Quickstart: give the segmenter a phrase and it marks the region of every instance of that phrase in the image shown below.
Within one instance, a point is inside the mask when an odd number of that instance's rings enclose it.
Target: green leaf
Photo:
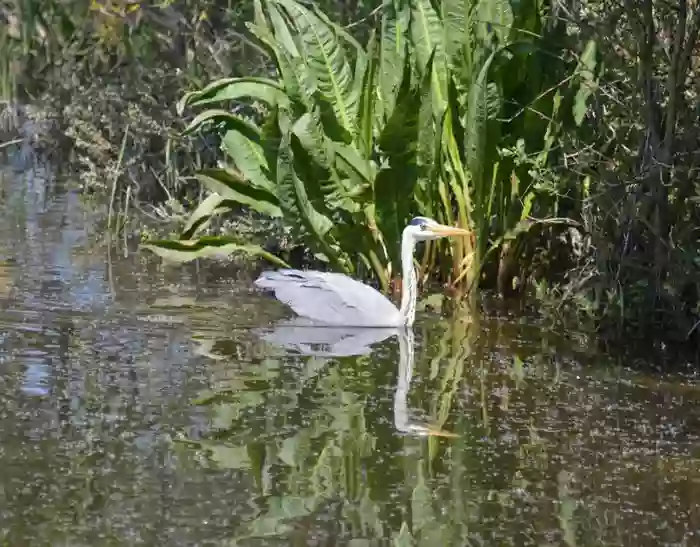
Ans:
[[[298,58],[302,56],[295,38],[296,33],[293,24],[288,23],[286,19],[280,11],[278,2],[274,0],[264,0],[264,2],[271,24],[275,38],[279,48],[291,56]]]
[[[277,61],[278,72],[281,74],[285,90],[291,101],[295,104],[309,106],[311,102],[310,99],[315,91],[317,86],[306,65],[303,58],[297,53],[293,53],[279,46],[275,51],[275,57]]]
[[[594,79],[594,73],[597,61],[596,57],[597,45],[595,41],[589,40],[579,61],[576,72],[579,77],[580,85],[573,100],[572,111],[576,125],[580,127],[588,110],[588,100],[598,86]]]
[[[583,82],[575,94],[572,110],[575,122],[577,126],[581,126],[588,111],[588,105],[587,101],[592,93],[592,91],[587,82]]]
[[[236,167],[251,184],[272,194],[276,193],[271,179],[264,147],[267,143],[267,137],[254,140],[233,128],[226,132],[222,140],[222,148],[231,159]]]
[[[481,67],[476,79],[471,83],[468,96],[467,117],[465,125],[465,158],[472,180],[481,189],[482,182],[486,179],[486,154],[488,137],[487,132],[487,124],[489,112],[488,81],[488,75],[491,64],[495,57],[495,52],[492,52],[486,61]]]
[[[509,0],[480,0],[477,7],[477,16],[479,27],[484,30],[480,34],[483,39],[492,34],[498,37],[498,46],[505,46],[509,44],[509,37],[514,18],[513,11],[511,6]]]
[[[278,175],[277,170],[278,158],[278,154],[282,140],[282,136],[289,131],[289,118],[287,114],[282,112],[279,108],[275,108],[267,118],[262,128],[264,139],[262,149],[255,151],[257,159],[264,163],[265,178],[268,185],[267,189],[274,192],[277,196],[277,185]],[[261,154],[261,158],[258,158],[257,154]]]
[[[297,467],[301,465],[304,459],[304,456],[309,449],[309,430],[301,430],[292,436],[285,438],[277,455],[279,459],[289,467]]]
[[[330,103],[341,126],[352,135],[356,130],[355,122],[359,101],[354,89],[354,75],[336,25],[332,24],[326,19],[318,16],[313,7],[309,8],[302,4],[293,0],[277,0],[278,4],[284,8],[293,23],[296,41],[309,73],[313,78],[324,98]]]
[[[333,227],[333,223],[330,218],[317,210],[312,203],[307,188],[298,175],[296,169],[300,164],[295,161],[294,149],[303,149],[298,137],[292,132],[287,132],[281,140],[277,158],[277,192],[284,215],[296,229],[304,228],[311,237],[311,241],[332,260],[337,263],[338,256],[329,239],[329,233]],[[319,194],[317,189],[315,198]],[[314,189],[310,185],[309,189]]]
[[[447,78],[445,58],[444,28],[438,13],[435,9],[431,0],[411,0],[410,36],[419,75],[432,74],[433,82],[432,90],[434,94],[436,113],[440,112],[444,109],[447,98]],[[435,62],[430,62],[433,57]]]
[[[203,170],[195,176],[207,189],[220,195],[225,199],[234,201],[248,206],[254,210],[272,217],[278,217],[282,215],[276,195],[263,188],[251,185],[229,169],[217,169],[212,168]]]
[[[371,191],[375,174],[372,164],[356,149],[352,146],[339,143],[333,143],[333,150],[337,169],[348,177],[351,182],[350,187],[350,195],[358,197],[368,191]]]
[[[368,44],[366,56],[368,60],[364,66],[364,73],[360,75],[356,79],[356,84],[361,86],[361,89],[356,90],[360,97],[357,120],[358,132],[358,146],[365,158],[370,158],[373,152],[376,109],[379,98],[376,87],[377,75],[377,57],[376,52],[377,46],[374,33],[372,33]]]
[[[240,253],[252,257],[264,258],[269,261],[282,267],[289,267],[284,261],[261,248],[260,246],[243,244],[232,238],[224,236],[206,236],[198,239],[189,241],[185,240],[180,241],[172,240],[152,240],[139,246],[144,249],[149,250],[166,261],[174,263],[182,263],[201,258],[223,258],[236,253]]]
[[[587,43],[579,62],[579,70],[589,72],[589,78],[592,78],[597,62],[597,43],[593,40],[589,40]]]
[[[385,238],[390,244],[388,251],[394,265],[400,264],[399,245],[402,230],[412,212],[414,189],[418,177],[417,154],[419,131],[419,117],[422,93],[429,90],[433,55],[428,62],[428,69],[421,85],[413,85],[411,79],[412,70],[409,59],[406,59],[402,83],[394,110],[379,138],[379,148],[385,153],[389,165],[379,171],[374,186],[377,223]]]
[[[401,526],[400,532],[394,535],[392,542],[394,547],[412,547],[416,544],[409,529],[408,524],[404,521]]]
[[[215,81],[200,90],[186,93],[176,104],[177,114],[181,116],[187,106],[200,106],[206,104],[228,100],[251,99],[262,101],[271,106],[286,106],[289,100],[284,91],[283,87],[279,82],[265,78],[253,77],[226,78]]]
[[[307,71],[292,36],[289,26],[282,17],[275,5],[265,0],[265,6],[268,12],[268,16],[265,14],[261,0],[254,0],[255,24],[246,24],[253,34],[268,47],[276,63],[276,71],[281,78],[282,86],[292,105],[306,104],[309,91],[306,89],[308,85]]]
[[[474,15],[477,5],[473,0],[441,0],[441,14],[444,27],[445,43],[445,51],[453,65],[463,66],[466,60],[468,67],[473,47],[473,38],[475,19]]]
[[[228,212],[237,204],[228,201],[218,194],[211,194],[200,203],[190,216],[180,235],[180,239],[190,240],[198,231],[203,229],[208,223],[211,218],[223,212]]]
[[[310,200],[316,209],[330,217],[333,213],[339,209],[350,212],[358,211],[358,206],[350,197],[354,189],[351,184],[345,184],[347,179],[339,175],[335,169],[335,148],[323,133],[319,119],[320,115],[315,109],[314,112],[304,114],[294,123],[292,130],[298,139],[300,146],[295,149],[295,169],[308,192]]]
[[[410,18],[410,7],[408,2],[401,0],[388,0],[384,3],[381,26],[381,37],[379,67],[378,71],[379,83],[378,89],[380,96],[378,107],[382,109],[380,113],[383,119],[388,119],[394,108],[396,98],[402,79],[403,70],[408,49],[408,41],[407,34]]]
[[[420,475],[418,484],[413,489],[411,500],[412,528],[414,533],[418,532],[435,521],[435,513],[432,504],[432,493],[425,483],[424,477]]]
[[[223,124],[228,130],[236,130],[250,140],[256,142],[260,142],[260,130],[256,125],[242,117],[222,109],[211,109],[198,114],[182,132],[183,136],[191,134],[198,130],[204,125],[209,123],[218,124]]]

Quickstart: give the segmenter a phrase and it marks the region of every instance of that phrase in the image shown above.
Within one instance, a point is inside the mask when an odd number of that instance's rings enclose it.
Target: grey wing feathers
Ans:
[[[348,326],[396,326],[399,322],[399,311],[389,300],[374,289],[342,274],[313,271],[306,271],[291,269],[263,272],[255,282],[256,287],[274,291],[276,298],[289,306],[299,315],[324,324],[340,324]]]

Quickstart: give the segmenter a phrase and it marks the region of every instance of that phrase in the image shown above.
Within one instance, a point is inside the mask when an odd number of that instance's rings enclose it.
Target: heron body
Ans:
[[[297,314],[317,322],[332,325],[357,326],[376,326],[393,327],[401,324],[399,309],[385,296],[373,288],[343,274],[336,273],[290,269],[263,272],[255,283],[259,288],[273,290],[277,299],[286,304]]]
[[[375,289],[343,274],[308,270],[288,269],[263,272],[255,282],[256,287],[273,291],[277,299],[286,304],[297,314],[319,325],[363,327],[391,327],[412,326],[415,318],[417,289],[417,280],[413,262],[415,247],[418,242],[450,236],[465,236],[471,234],[466,230],[445,226],[425,217],[415,217],[402,232],[401,251],[402,272],[403,276],[401,305],[398,309],[388,298]]]

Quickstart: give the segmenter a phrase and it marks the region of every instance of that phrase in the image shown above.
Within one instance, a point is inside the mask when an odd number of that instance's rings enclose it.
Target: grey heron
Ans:
[[[296,269],[285,269],[263,272],[255,282],[256,287],[273,291],[277,299],[286,304],[300,316],[318,325],[336,325],[379,328],[412,326],[415,320],[417,289],[417,279],[413,262],[416,244],[421,241],[434,240],[449,236],[469,236],[471,232],[464,229],[447,226],[425,217],[414,217],[403,231],[401,243],[402,289],[401,305],[398,309],[388,298],[375,289],[343,274],[315,271],[304,271]]]

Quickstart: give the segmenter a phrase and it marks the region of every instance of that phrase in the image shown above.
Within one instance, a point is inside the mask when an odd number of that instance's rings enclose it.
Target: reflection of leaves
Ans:
[[[413,547],[415,544],[413,538],[406,522],[404,521],[402,524],[399,534],[394,537],[393,542],[394,547]]]
[[[244,525],[243,533],[237,536],[234,541],[239,541],[243,539],[284,535],[291,531],[292,527],[287,521],[293,520],[310,515],[318,506],[317,500],[313,498],[305,498],[294,496],[272,496],[267,499],[268,507],[267,512]]]
[[[355,512],[363,524],[363,532],[365,535],[379,537],[383,536],[384,532],[379,509],[375,503],[371,500],[369,490],[365,490],[365,494],[363,495]]]
[[[422,472],[419,477],[419,482],[414,488],[412,494],[412,509],[413,529],[414,533],[421,530],[435,520],[432,504],[432,493],[426,484]]]
[[[279,459],[287,465],[291,467],[299,466],[300,462],[298,456],[308,451],[309,435],[308,430],[302,430],[293,436],[284,439],[280,452],[278,454]]]
[[[356,539],[351,539],[348,543],[348,547],[370,547],[372,546],[372,542],[370,540],[366,539],[354,538]]]
[[[197,402],[208,405],[211,415],[211,434],[199,445],[208,451],[213,462],[221,468],[248,469],[255,476],[264,507],[237,530],[236,539],[239,543],[247,538],[284,537],[301,525],[309,526],[307,518],[320,508],[342,501],[340,514],[353,545],[360,546],[366,544],[361,538],[391,538],[394,546],[448,544],[455,538],[455,528],[447,523],[455,514],[445,515],[435,509],[435,485],[425,479],[432,473],[419,467],[418,480],[408,491],[411,519],[406,522],[389,518],[386,493],[375,490],[387,486],[385,481],[370,481],[365,475],[367,462],[381,457],[389,465],[399,468],[405,465],[400,450],[378,454],[379,447],[388,448],[377,434],[383,430],[367,401],[377,393],[376,357],[343,358],[332,360],[304,356],[277,358],[255,363],[236,361],[235,376],[213,393]],[[438,363],[440,373],[436,379],[442,386],[444,403],[450,403],[460,376],[459,357],[464,357],[463,339],[446,341],[448,360],[453,364]],[[439,410],[445,419],[448,410],[442,403]],[[273,483],[276,496],[268,498]]]
[[[251,462],[246,447],[236,446],[232,446],[221,443],[203,442],[199,445],[209,452],[210,458],[222,468],[231,469],[246,470],[251,468]]]

